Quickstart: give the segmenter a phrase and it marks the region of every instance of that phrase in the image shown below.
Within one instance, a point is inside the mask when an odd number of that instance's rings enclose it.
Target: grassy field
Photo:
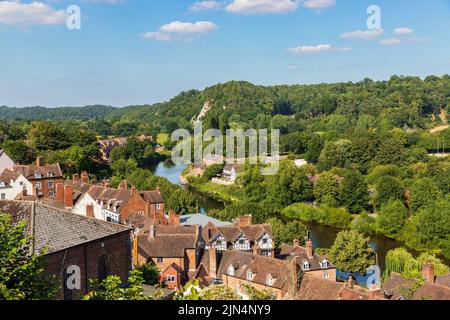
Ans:
[[[235,186],[226,186],[217,184],[210,182],[206,183],[193,183],[193,187],[199,191],[207,194],[215,198],[222,200],[226,202],[239,202],[239,198],[235,195],[237,191]]]

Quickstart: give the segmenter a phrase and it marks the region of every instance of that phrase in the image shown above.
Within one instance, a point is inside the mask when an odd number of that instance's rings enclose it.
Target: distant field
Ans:
[[[158,133],[157,139],[157,143],[160,145],[162,145],[169,140],[169,134],[164,133],[160,133],[159,135]]]

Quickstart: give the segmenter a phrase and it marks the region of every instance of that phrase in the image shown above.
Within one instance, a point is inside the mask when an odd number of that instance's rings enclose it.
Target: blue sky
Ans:
[[[195,88],[199,89],[230,80],[245,80],[264,85],[348,81],[358,81],[364,78],[387,79],[393,74],[425,76],[431,74],[441,75],[450,72],[450,0],[444,0],[243,0],[66,0],[0,1],[0,105],[19,106],[80,106],[88,104],[106,104],[116,106],[151,103],[167,100],[183,90]],[[70,30],[66,27],[67,7],[74,4],[81,8],[81,30]],[[367,7],[377,4],[381,10],[381,30],[367,30]]]

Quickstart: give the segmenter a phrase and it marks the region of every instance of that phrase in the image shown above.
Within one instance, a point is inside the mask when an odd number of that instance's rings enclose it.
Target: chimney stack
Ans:
[[[300,247],[300,240],[299,239],[295,239],[294,238],[293,243],[294,248]]]
[[[352,276],[350,275],[347,283],[347,287],[351,289],[353,289],[354,285],[354,281]]]
[[[425,279],[426,283],[434,283],[435,281],[435,277],[434,266],[432,263],[428,262],[422,266],[422,277]]]
[[[176,214],[174,210],[172,208],[169,212],[169,225],[179,225],[180,223],[180,216]]]
[[[87,183],[85,184],[89,183],[89,176],[88,172],[84,171],[81,174],[81,182],[83,183]]]
[[[239,227],[247,226],[251,226],[252,224],[252,215],[245,215],[237,218],[237,220],[235,224]]]
[[[109,188],[110,184],[110,180],[107,179],[103,181],[104,188],[107,189]]]
[[[156,238],[156,229],[155,225],[151,225],[150,227],[150,231],[149,238],[153,240]]]
[[[210,277],[214,278],[214,280],[217,276],[217,252],[216,248],[212,247],[209,250],[208,248],[209,260],[209,273]]]
[[[118,189],[125,190],[126,190],[128,189],[128,185],[126,180],[124,180],[119,184]]]
[[[72,178],[73,182],[79,182],[80,180],[80,176],[77,172],[76,174],[73,174]]]
[[[158,183],[156,191],[160,194],[161,194],[160,187]]]
[[[311,240],[309,238],[306,242],[306,249],[308,257],[311,258],[314,256],[313,244]]]
[[[68,209],[72,209],[74,204],[73,203],[73,186],[71,185],[65,185],[64,188],[64,198],[65,208]]]
[[[57,183],[56,186],[56,200],[60,201],[64,201],[64,183]]]
[[[200,225],[196,225],[195,228],[196,228],[196,232],[197,240],[200,240],[202,237],[202,226]]]
[[[36,165],[37,167],[41,167],[42,163],[43,165],[42,161],[42,157],[37,157],[36,160]]]
[[[86,215],[88,218],[92,218],[95,219],[94,206],[93,204],[88,204],[86,207]]]

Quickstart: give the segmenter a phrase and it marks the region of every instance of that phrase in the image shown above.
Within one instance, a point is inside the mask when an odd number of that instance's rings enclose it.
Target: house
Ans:
[[[250,215],[240,217],[235,220],[233,225],[224,225],[218,226],[211,222],[206,225],[203,233],[207,249],[211,248],[215,248],[218,252],[220,254],[225,251],[232,250],[251,252],[258,255],[270,256],[274,256],[274,249],[275,249],[272,231],[270,224],[252,225],[252,215]]]
[[[114,138],[108,139],[98,140],[99,148],[102,155],[102,157],[106,162],[109,158],[111,152],[115,147],[122,146],[126,143],[127,139],[128,138],[122,137],[117,137],[119,138]]]
[[[161,280],[164,280],[168,288],[179,288],[192,278],[196,272],[205,246],[202,236],[202,226],[193,226],[173,225],[169,226],[157,225],[153,225],[147,230],[142,230],[135,238],[135,250],[134,255],[136,264],[141,265],[147,263],[151,263],[157,266],[160,271]]]
[[[237,180],[238,174],[239,165],[235,164],[228,164],[226,165],[225,165],[221,175],[220,176],[220,177],[213,178],[212,177],[211,182],[218,184],[225,185],[231,185],[235,184],[236,180]]]
[[[20,195],[26,196],[28,195],[32,195],[33,189],[33,185],[21,174],[10,169],[5,169],[0,174],[0,200],[14,200]]]
[[[425,282],[423,283],[417,280],[404,278],[403,276],[396,272],[392,272],[386,281],[383,283],[382,290],[386,298],[392,300],[450,300],[450,274],[439,276],[435,276],[434,267],[432,263],[425,263],[422,267],[422,277]]]
[[[307,240],[306,247],[301,247],[299,240],[294,240],[293,246],[282,244],[277,251],[277,258],[284,260],[291,260],[295,259],[299,262],[302,272],[325,280],[329,280],[336,283],[337,275],[337,268],[325,257],[316,254],[313,249],[313,244],[311,240]]]
[[[15,165],[14,161],[8,156],[4,150],[0,149],[0,174],[1,174],[3,170],[13,168]]]
[[[64,182],[63,178],[63,174],[61,169],[58,163],[54,164],[42,164],[42,158],[38,157],[36,160],[36,164],[32,165],[16,165],[12,170],[17,173],[25,177],[33,186],[33,195],[40,199],[53,199],[56,195],[56,184]]]
[[[117,223],[126,224],[130,216],[134,214],[145,215],[164,224],[167,224],[167,218],[164,213],[164,201],[159,189],[152,191],[139,191],[133,187],[129,189],[126,180],[122,181],[117,189],[109,187],[109,181],[106,181],[102,184],[92,185],[85,181],[87,173],[82,173],[82,178],[80,181],[77,174],[72,183],[68,182],[64,188],[68,185],[72,184],[73,193],[79,193],[80,197],[78,201],[72,204],[72,212],[82,215],[88,216],[88,215],[100,220],[108,221]],[[59,200],[61,200],[62,193],[59,193]]]
[[[233,289],[245,299],[247,299],[244,288],[244,284],[248,284],[260,290],[269,290],[273,292],[277,300],[289,299],[293,298],[296,289],[296,285],[298,278],[298,269],[295,264],[290,261],[285,261],[269,257],[262,256],[240,251],[224,251],[217,272],[217,278],[221,279],[223,283]]]
[[[131,251],[130,228],[123,226],[80,216],[69,212],[37,203],[13,201],[0,201],[0,211],[10,214],[13,225],[24,220],[28,222],[28,235],[33,238],[32,247],[32,252],[38,254],[45,246],[46,252],[43,257],[46,273],[55,275],[62,285],[57,298],[71,300],[80,298],[87,293],[87,284],[89,279],[103,280],[109,275],[116,275],[126,282],[131,266]],[[71,275],[79,276],[79,288],[73,288],[67,285],[68,279]]]

